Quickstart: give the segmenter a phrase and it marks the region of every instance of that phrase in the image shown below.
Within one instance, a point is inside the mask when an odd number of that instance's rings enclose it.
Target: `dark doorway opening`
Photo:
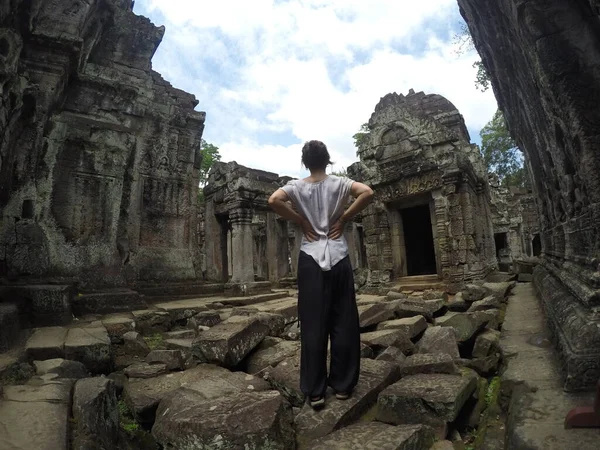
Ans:
[[[437,272],[432,225],[429,204],[413,207],[400,210],[402,219],[404,235],[404,240],[406,252],[407,276],[436,274]]]
[[[359,250],[359,260],[357,263],[358,268],[363,268],[367,267],[367,257],[365,241],[364,230],[362,225],[357,225],[358,242]]]
[[[533,256],[540,256],[542,251],[541,240],[540,236],[539,234],[535,234],[533,239],[532,242],[532,248]]]
[[[507,247],[507,233],[495,233],[494,236],[496,250],[496,254],[497,258],[500,258],[500,251],[505,248]]]

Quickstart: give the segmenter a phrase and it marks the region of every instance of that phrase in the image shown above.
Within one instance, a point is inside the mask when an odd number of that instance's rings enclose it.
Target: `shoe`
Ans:
[[[335,394],[335,395],[338,400],[346,400],[350,397],[350,393],[339,392]]]
[[[309,397],[309,405],[314,409],[318,409],[322,408],[325,404],[325,400],[324,396],[322,396],[315,399]]]

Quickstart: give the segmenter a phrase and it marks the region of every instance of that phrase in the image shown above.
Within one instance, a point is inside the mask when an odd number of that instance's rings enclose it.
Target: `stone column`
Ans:
[[[215,214],[215,210],[213,201],[209,199],[206,203],[205,216],[205,242],[206,270],[208,280],[220,282],[227,280],[223,280],[223,269],[227,263],[223,257],[224,253],[223,249],[227,244],[223,239],[224,235],[223,230],[223,226]]]
[[[229,214],[232,227],[232,242],[231,246],[232,266],[232,272],[231,283],[250,283],[254,282],[253,242],[252,227],[252,210],[238,209]]]
[[[399,278],[407,275],[407,267],[405,243],[402,216],[400,211],[396,209],[389,209],[389,217],[391,240],[391,248],[393,260],[393,274],[394,278]]]
[[[267,215],[267,223],[266,227],[267,243],[268,280],[272,282],[276,282],[288,275],[289,270],[288,261],[289,254],[288,247],[288,229],[287,222],[278,219],[276,214],[269,212]]]

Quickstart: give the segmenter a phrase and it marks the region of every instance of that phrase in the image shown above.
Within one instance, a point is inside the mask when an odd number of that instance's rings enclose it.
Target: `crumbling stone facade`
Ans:
[[[483,3],[475,0],[458,0],[462,15],[466,19],[476,47],[489,74],[496,98],[519,148],[526,153],[532,169],[533,189],[538,202],[541,225],[542,263],[536,268],[534,279],[562,358],[565,386],[569,391],[593,387],[600,377],[600,266],[600,172],[599,133],[600,113],[596,100],[600,94],[600,60],[598,2],[562,0],[550,2],[539,0],[501,0]]]
[[[411,91],[408,95],[389,94],[381,99],[369,121],[369,132],[358,153],[361,161],[349,167],[350,177],[370,185],[375,190],[375,200],[362,215],[369,274],[369,283],[373,285],[412,275],[435,275],[452,290],[470,280],[481,278],[497,267],[495,256],[490,207],[490,196],[486,171],[477,147],[471,143],[463,118],[455,107],[442,96]]]
[[[174,88],[151,68],[151,59],[165,31],[133,13],[131,0],[110,0],[31,2],[11,0],[0,5],[0,209],[0,275],[7,275],[12,279],[58,279],[68,282],[75,281],[85,289],[132,285],[146,282],[201,279],[196,238],[196,201],[201,140],[205,114],[194,110],[198,102],[192,95]]]
[[[507,187],[500,185],[497,175],[489,174],[491,200],[491,208],[496,254],[501,272],[512,270],[513,261],[527,259],[532,257],[539,256],[539,243],[540,239],[539,232],[539,217],[533,195],[529,189],[511,186]]]
[[[291,225],[288,229],[288,222],[278,217],[268,206],[268,198],[277,188],[287,183],[291,179],[272,173],[248,168],[233,162],[227,163],[217,162],[211,170],[208,182],[204,189],[205,202],[205,229],[206,274],[209,280],[229,283],[242,293],[254,286],[267,287],[291,274],[290,259],[294,262],[298,254],[301,235]],[[295,237],[290,247],[290,233]]]

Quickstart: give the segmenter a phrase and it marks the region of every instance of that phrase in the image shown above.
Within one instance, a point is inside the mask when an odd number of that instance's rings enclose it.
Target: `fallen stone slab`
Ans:
[[[441,373],[444,374],[459,374],[458,369],[454,363],[453,359],[450,355],[443,353],[428,354],[420,353],[407,357],[401,367],[402,376],[407,376],[419,374]]]
[[[370,332],[361,334],[361,342],[372,348],[377,352],[391,346],[399,348],[404,354],[410,354],[414,352],[415,346],[405,334],[403,330],[388,329],[390,330],[383,330]]]
[[[487,377],[494,374],[498,372],[500,365],[500,353],[492,353],[491,355],[481,358],[471,358],[473,359],[460,358],[455,361],[459,366],[466,367],[473,370],[483,377]]]
[[[509,281],[507,282],[487,282],[482,285],[486,292],[485,296],[492,296],[496,298],[501,301],[504,301],[516,284],[516,281]]]
[[[186,339],[167,339],[163,342],[167,350],[176,350],[181,351],[184,360],[188,359],[192,352],[192,346],[195,339],[190,338]]]
[[[391,329],[402,330],[409,339],[413,339],[422,333],[428,326],[427,322],[424,316],[418,315],[416,316],[410,317],[386,321],[381,323],[377,326],[377,330],[387,330]]]
[[[61,378],[79,379],[88,377],[89,374],[85,366],[80,361],[65,360],[60,358],[41,361],[33,361],[37,375],[56,374]]]
[[[479,320],[487,320],[487,324],[486,328],[494,330],[498,330],[502,322],[504,313],[499,309],[488,309],[486,310],[473,312],[469,313],[482,318]]]
[[[486,320],[484,316],[465,313],[450,312],[433,320],[436,326],[447,327],[452,327],[455,331],[458,342],[464,342],[468,341],[478,332],[485,327],[488,321]]]
[[[218,366],[207,364],[202,364],[182,372],[173,372],[150,379],[138,379],[130,378],[124,389],[124,397],[128,406],[140,423],[149,424],[154,422],[156,409],[160,401],[170,393],[181,387],[195,391],[205,399],[209,399],[241,392],[255,392],[269,390],[270,386],[265,380],[240,372],[231,372]]]
[[[230,317],[239,316],[253,317],[268,328],[268,336],[276,337],[281,335],[284,331],[286,324],[285,319],[282,315],[265,312],[245,313],[244,311],[234,310]]]
[[[162,363],[150,364],[144,362],[142,363],[133,364],[124,369],[125,375],[131,378],[139,378],[143,379],[150,378],[154,378],[165,373],[169,372],[167,365]]]
[[[43,360],[57,358],[64,358],[65,355],[64,346],[68,330],[67,328],[59,327],[38,328],[28,340],[25,346],[25,350],[27,357],[30,361],[35,360]]]
[[[69,359],[79,361],[84,364],[89,371],[93,373],[106,373],[110,372],[113,363],[111,347],[111,342],[106,329],[102,328],[69,328],[64,346],[65,350],[65,359]]]
[[[126,354],[133,356],[137,356],[141,358],[145,358],[150,351],[149,346],[140,333],[132,331],[123,334],[123,340],[124,344],[123,348]]]
[[[198,329],[196,326],[195,328],[166,332],[164,334],[165,339],[193,339],[196,337]]]
[[[358,305],[358,310],[360,327],[363,328],[378,324],[393,317],[394,315],[393,311],[390,311],[389,306],[384,302],[377,303]]]
[[[193,448],[262,449],[285,450],[295,448],[292,408],[277,391],[236,393],[228,396],[221,396],[207,400],[195,392],[185,389],[179,389],[161,402],[157,414],[157,419],[152,429],[152,433],[158,443],[167,448]]]
[[[306,442],[323,437],[334,431],[351,423],[360,417],[372,406],[376,403],[378,394],[386,387],[400,379],[400,369],[398,365],[384,361],[378,361],[367,359],[361,359],[360,377],[358,383],[349,399],[340,401],[333,396],[327,396],[325,409],[316,412],[306,403],[295,419],[297,436]]]
[[[143,334],[152,333],[159,331],[164,332],[169,331],[172,327],[172,321],[171,316],[168,312],[154,309],[148,309],[146,310],[139,310],[130,312],[134,318],[136,325],[136,331],[137,331]]]
[[[107,449],[114,448],[119,436],[119,414],[115,383],[106,377],[97,377],[79,380],[75,385],[73,397],[73,416],[75,425],[74,434],[74,443],[73,448],[77,449],[88,448],[102,448]]]
[[[388,300],[402,300],[407,298],[409,297],[405,294],[400,292],[390,291],[388,292],[387,292],[386,296]]]
[[[24,450],[34,449],[45,450],[68,450],[69,446],[69,420],[71,400],[71,383],[55,382],[49,382],[47,386],[4,386],[3,398],[0,403],[0,448]]]
[[[477,378],[473,376],[467,376],[443,374],[420,374],[406,377],[383,390],[378,398],[377,421],[398,425],[405,424],[423,424],[432,427],[439,439],[445,439],[447,431],[447,424],[454,421],[458,416],[464,404],[477,388]]]
[[[127,333],[135,330],[135,322],[132,316],[128,315],[117,315],[103,318],[101,324],[105,327],[110,338],[112,343],[118,344],[123,342],[123,335]]]
[[[323,438],[314,441],[310,446],[310,450],[353,450],[366,449],[389,450],[429,450],[434,441],[434,435],[431,429],[422,425],[406,425],[394,426],[378,422],[369,422],[365,423],[358,423],[338,430]]]
[[[300,343],[296,341],[289,341],[272,337],[266,337],[246,359],[246,372],[253,374],[257,374],[268,368],[272,368],[276,366],[285,359],[293,356],[299,354],[300,350]]]
[[[486,289],[482,286],[475,284],[469,284],[465,286],[462,292],[462,297],[464,301],[471,303],[483,299],[486,295]]]
[[[265,371],[264,376],[273,388],[278,390],[294,407],[301,407],[304,403],[305,399],[303,394],[300,389],[300,354],[299,352],[294,355],[285,359],[280,362],[273,368]]]
[[[499,344],[501,332],[494,330],[486,329],[485,331],[478,335],[475,341],[472,353],[473,358],[484,358],[488,356],[499,349]]]
[[[210,303],[214,302],[214,299],[209,297],[207,298],[198,298],[178,300],[158,303],[154,305],[157,309],[168,312],[172,321],[175,322],[186,320],[204,311],[208,311]]]
[[[450,327],[445,327],[435,326],[427,328],[423,336],[416,345],[417,353],[445,353],[449,355],[453,358],[459,358],[460,356],[457,339],[454,329]]]
[[[150,364],[154,364],[159,363],[165,364],[168,370],[179,370],[183,369],[184,359],[183,361],[183,356],[180,350],[152,350],[146,357],[145,361]]]
[[[469,308],[471,304],[467,302],[463,299],[461,291],[459,292],[452,297],[448,299],[446,303],[448,310],[455,312],[466,312]]]
[[[205,358],[209,362],[215,362],[227,367],[234,367],[248,355],[268,334],[269,328],[256,317],[233,316],[217,325],[211,329],[200,334],[193,343],[192,351],[194,355]]]
[[[404,354],[399,348],[395,347],[388,347],[379,354],[375,359],[379,361],[386,361],[395,363],[400,365],[408,358]]]
[[[483,311],[491,309],[495,309],[500,308],[502,304],[501,300],[492,296],[488,296],[481,300],[473,302],[470,307],[468,311],[470,312]]]
[[[360,357],[363,358],[374,358],[375,356],[373,349],[365,344],[361,342]]]
[[[213,311],[204,311],[200,312],[194,316],[197,325],[203,326],[212,327],[216,325],[222,321],[220,315]]]

